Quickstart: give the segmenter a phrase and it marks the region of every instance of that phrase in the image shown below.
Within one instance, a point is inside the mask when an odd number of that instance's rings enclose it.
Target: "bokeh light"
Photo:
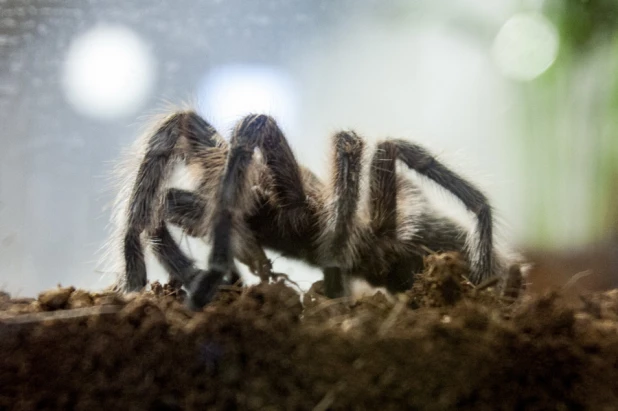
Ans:
[[[535,13],[521,13],[513,16],[502,26],[494,41],[492,53],[495,62],[502,74],[508,78],[519,81],[530,81],[542,74],[553,64],[558,54],[559,44],[559,35],[553,24],[541,14]]]
[[[147,46],[136,33],[126,27],[111,25],[100,25],[74,39],[70,46],[64,65],[63,84],[66,98],[75,110],[82,114],[99,119],[112,119],[133,114],[142,106],[152,88],[155,76],[155,64]]]
[[[275,117],[280,125],[288,130],[295,126],[297,119],[297,92],[294,83],[288,74],[280,68],[256,65],[227,65],[217,67],[210,71],[200,84],[198,91],[198,108],[201,114],[207,118],[220,130],[224,131],[230,129],[237,120],[250,113],[258,113],[269,114]]]

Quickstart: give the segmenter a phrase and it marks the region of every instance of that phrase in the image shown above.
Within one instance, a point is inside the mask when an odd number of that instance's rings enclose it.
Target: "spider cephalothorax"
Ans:
[[[240,261],[263,280],[271,278],[271,264],[264,251],[270,249],[320,268],[324,271],[326,294],[331,297],[347,295],[350,278],[363,278],[372,285],[385,287],[393,293],[410,288],[415,273],[422,269],[423,257],[430,252],[461,251],[466,257],[471,269],[470,280],[476,284],[492,276],[503,276],[509,269],[509,260],[494,249],[491,208],[485,196],[472,185],[447,168],[421,147],[404,140],[387,140],[379,143],[365,167],[365,142],[353,132],[340,132],[333,136],[333,170],[331,181],[323,183],[312,172],[298,165],[291,149],[274,119],[265,115],[248,115],[237,124],[228,143],[202,118],[192,111],[182,111],[171,115],[157,125],[156,129],[143,140],[140,166],[121,194],[125,207],[121,211],[122,231],[117,244],[124,257],[118,286],[127,291],[139,290],[148,283],[143,248],[150,243],[157,258],[170,275],[189,290],[190,302],[198,308],[208,303],[222,283],[237,281],[238,275],[234,260]],[[476,218],[476,229],[470,231],[433,211],[418,186],[396,170],[398,161],[454,194]],[[178,225],[189,235],[208,239],[212,246],[206,270],[199,269],[175,242],[168,230],[167,223]],[[198,181],[196,189],[191,191],[167,187],[171,170],[180,162],[184,163]]]

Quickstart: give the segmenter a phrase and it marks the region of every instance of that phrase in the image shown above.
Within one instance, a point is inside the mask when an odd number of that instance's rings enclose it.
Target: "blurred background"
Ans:
[[[252,111],[271,113],[278,118],[300,161],[326,177],[330,135],[341,128],[353,128],[369,140],[400,136],[423,144],[486,191],[493,202],[504,240],[524,250],[537,265],[530,278],[533,290],[562,285],[575,275],[582,288],[618,287],[618,188],[615,183],[618,173],[618,0],[392,0],[261,0],[149,1],[95,0],[0,0],[0,287],[16,295],[31,295],[60,283],[92,288],[106,287],[114,278],[96,260],[106,239],[113,191],[109,185],[110,172],[122,151],[132,144],[151,115],[188,101],[225,134],[242,115]],[[318,274],[292,262],[276,258],[275,269],[288,272],[306,287]],[[462,213],[461,206],[447,199],[441,203],[446,213]],[[192,254],[200,261],[207,257],[204,251],[191,247]]]

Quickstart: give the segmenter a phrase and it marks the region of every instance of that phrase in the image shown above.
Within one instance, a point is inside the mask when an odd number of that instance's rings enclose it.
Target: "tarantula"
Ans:
[[[465,255],[471,271],[470,280],[477,284],[493,276],[505,277],[509,269],[509,259],[496,251],[493,242],[492,210],[485,196],[471,184],[447,168],[422,147],[404,140],[392,139],[379,142],[369,161],[364,162],[365,142],[353,131],[340,131],[333,136],[333,172],[329,183],[323,183],[309,170],[300,166],[276,121],[268,115],[248,115],[236,124],[229,143],[207,122],[193,111],[179,111],[167,117],[143,140],[141,164],[121,196],[127,196],[122,214],[122,235],[117,239],[124,261],[117,286],[124,291],[138,291],[148,283],[143,246],[148,240],[157,259],[172,277],[188,290],[190,304],[199,309],[211,300],[221,284],[237,282],[239,275],[234,260],[240,261],[264,281],[272,277],[271,263],[263,250],[270,249],[322,269],[326,295],[333,298],[348,295],[350,279],[359,278],[394,293],[410,289],[416,273],[423,269],[423,256],[436,251],[458,251]],[[471,231],[433,212],[419,186],[396,170],[398,161],[454,194],[476,218],[476,229]],[[206,270],[199,269],[177,244],[168,229],[167,222],[179,226],[190,236],[207,238],[212,245]],[[166,186],[171,170],[182,162],[199,182],[196,189],[190,191]]]

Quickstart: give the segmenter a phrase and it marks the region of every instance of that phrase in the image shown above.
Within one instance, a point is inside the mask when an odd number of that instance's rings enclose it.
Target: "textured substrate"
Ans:
[[[456,263],[447,256],[435,256],[410,293],[392,302],[380,294],[353,303],[323,298],[319,282],[301,299],[295,290],[281,283],[244,288],[228,287],[202,312],[194,313],[184,307],[182,292],[154,283],[151,291],[128,297],[63,288],[45,291],[35,300],[11,300],[7,294],[0,296],[0,410],[19,409],[147,410],[236,409],[288,410],[515,409],[618,409],[618,290],[576,297],[554,294],[521,297],[515,302],[495,297],[491,287],[475,288],[465,281]]]

